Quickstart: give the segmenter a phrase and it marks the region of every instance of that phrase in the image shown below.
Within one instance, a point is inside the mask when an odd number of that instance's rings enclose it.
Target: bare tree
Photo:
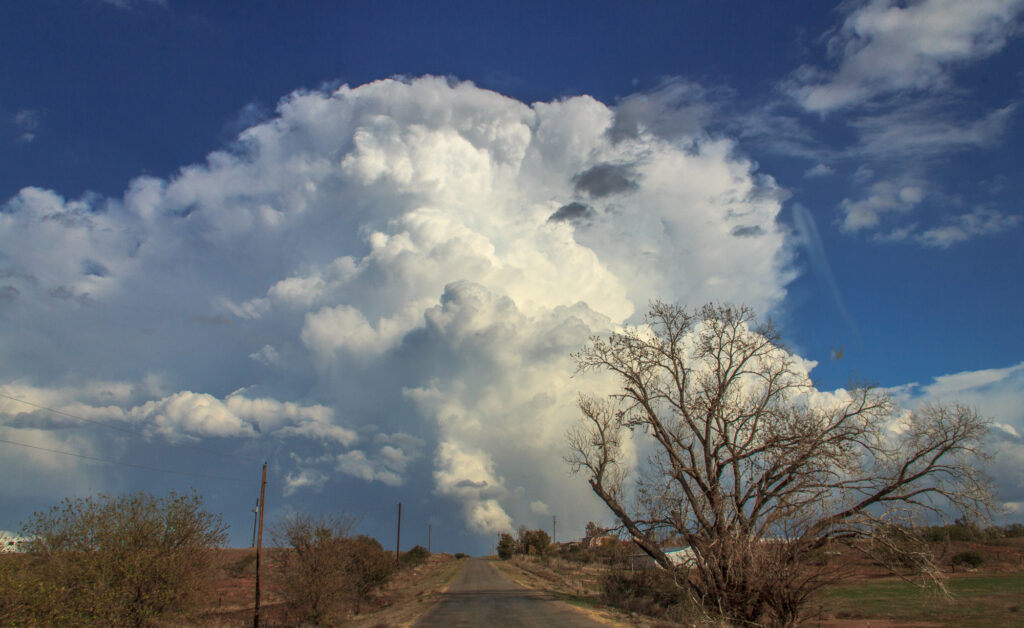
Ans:
[[[986,457],[980,446],[988,424],[975,410],[961,406],[927,406],[915,412],[899,412],[889,397],[865,385],[830,395],[815,392],[800,359],[785,350],[772,324],[759,322],[750,308],[708,304],[697,311],[655,301],[643,327],[592,339],[574,358],[580,371],[605,370],[618,378],[622,390],[608,399],[580,396],[581,423],[569,431],[569,462],[574,472],[586,472],[592,488],[646,553],[667,571],[691,570],[678,581],[708,612],[740,624],[768,621],[781,626],[795,623],[808,596],[824,583],[822,571],[809,568],[807,556],[830,543],[892,538],[883,534],[923,513],[953,510],[985,517],[992,502],[988,483],[976,464]],[[669,536],[682,537],[696,556],[691,567],[676,567],[658,540]],[[647,458],[633,465],[626,458],[632,450]]]

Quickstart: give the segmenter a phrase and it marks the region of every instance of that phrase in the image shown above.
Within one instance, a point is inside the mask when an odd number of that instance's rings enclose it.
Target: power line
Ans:
[[[144,436],[133,430],[119,427],[102,422],[75,415],[67,412],[44,406],[2,393],[0,393],[1,397],[27,405],[35,408],[95,425],[103,428],[112,430],[131,435],[131,436],[145,440]],[[254,461],[259,461],[263,458],[259,458],[228,453],[192,445],[184,444],[164,443],[163,446],[189,449],[219,456],[226,456],[243,460]]]
[[[111,464],[133,468],[207,479],[226,480],[244,482],[251,482],[251,480],[247,479],[177,471],[155,467],[112,460],[70,452],[58,450],[22,443],[11,441],[4,439],[0,439],[0,442],[42,451]]]

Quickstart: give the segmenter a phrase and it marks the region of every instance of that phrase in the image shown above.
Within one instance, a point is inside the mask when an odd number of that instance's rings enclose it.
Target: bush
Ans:
[[[1024,537],[1024,524],[1018,523],[1007,525],[1004,529],[1004,533],[1007,538],[1015,538]]]
[[[301,623],[324,624],[338,617],[346,608],[348,594],[344,555],[344,542],[356,522],[350,518],[325,517],[317,519],[303,513],[294,513],[270,530],[274,545],[281,549],[276,552],[277,564],[282,576],[282,593],[289,611]]]
[[[378,540],[364,535],[347,541],[343,547],[345,558],[345,571],[349,578],[349,582],[352,589],[351,599],[356,613],[360,611],[361,604],[368,599],[372,592],[387,581],[394,571],[394,566],[389,553],[384,550]]]
[[[954,567],[962,565],[965,565],[971,568],[976,568],[983,564],[984,560],[980,553],[976,551],[971,550],[957,553],[952,558],[951,562]]]
[[[401,563],[403,567],[414,567],[422,564],[429,558],[431,554],[426,548],[417,545],[401,555],[400,563]]]
[[[683,622],[694,617],[696,613],[683,588],[676,583],[671,575],[658,567],[631,572],[615,568],[602,579],[602,601],[626,611],[669,620],[675,622]]]
[[[327,625],[340,622],[344,613],[350,609],[358,613],[362,605],[376,588],[385,583],[393,572],[393,560],[376,539],[365,536],[349,538],[356,519],[349,517],[314,517],[296,512],[271,530],[273,542],[281,549],[276,550],[277,565],[282,577],[282,593],[289,611],[300,624]]]
[[[0,586],[5,591],[0,620],[25,624],[146,626],[166,622],[171,617],[185,615],[213,566],[213,549],[227,541],[226,528],[220,517],[202,509],[202,498],[195,494],[179,495],[173,492],[160,499],[142,492],[120,497],[103,495],[81,499],[68,499],[46,512],[37,512],[22,527],[21,535],[31,538],[23,547],[27,553],[3,565]]]
[[[459,552],[454,555],[455,558],[460,560],[468,557],[470,556],[466,554],[461,552]]]

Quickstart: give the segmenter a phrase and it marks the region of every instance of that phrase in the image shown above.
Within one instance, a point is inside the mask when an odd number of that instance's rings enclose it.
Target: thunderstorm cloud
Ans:
[[[626,101],[617,109],[586,96],[529,105],[465,82],[427,77],[294,93],[281,101],[274,116],[244,130],[232,145],[166,178],[141,176],[129,182],[122,196],[66,198],[54,190],[26,187],[0,208],[0,311],[4,316],[0,378],[8,395],[171,442],[263,443],[267,452],[286,442],[278,457],[286,497],[356,483],[385,488],[412,486],[456,506],[469,530],[489,534],[548,512],[568,494],[586,491],[562,463],[565,430],[576,420],[576,391],[601,386],[600,378],[575,378],[569,358],[591,336],[637,320],[651,298],[697,305],[710,300],[742,301],[766,313],[781,302],[793,273],[791,248],[777,222],[782,194],[728,139],[702,130],[691,112],[672,125],[670,108],[660,112],[658,126],[630,118],[651,113]],[[104,439],[24,424],[25,406],[0,398],[0,436],[84,454],[112,455]],[[68,462],[18,453],[0,466],[22,465],[39,474],[41,487]],[[600,508],[588,501],[575,513],[557,513],[567,530],[599,516]]]

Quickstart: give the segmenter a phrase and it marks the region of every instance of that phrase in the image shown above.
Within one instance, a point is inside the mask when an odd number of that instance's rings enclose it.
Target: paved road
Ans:
[[[585,615],[553,600],[547,595],[529,590],[507,579],[484,559],[474,558],[468,560],[437,606],[413,625],[419,627],[441,627],[484,626],[488,627],[543,626],[556,626],[560,628],[596,628],[605,626],[590,619]]]

